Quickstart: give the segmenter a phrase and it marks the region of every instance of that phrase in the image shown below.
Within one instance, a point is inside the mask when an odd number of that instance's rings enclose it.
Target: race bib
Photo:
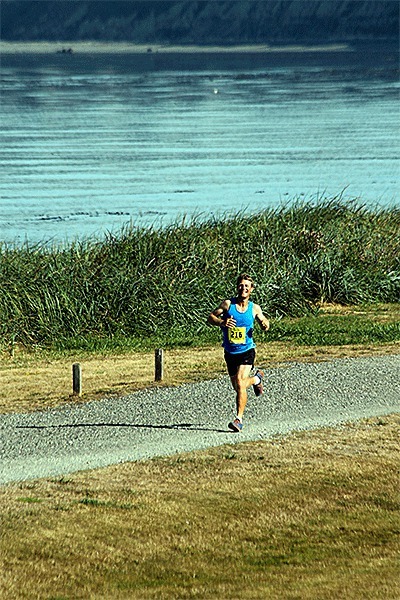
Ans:
[[[246,327],[236,327],[232,328],[228,328],[228,339],[231,344],[243,344],[245,343],[246,335]]]

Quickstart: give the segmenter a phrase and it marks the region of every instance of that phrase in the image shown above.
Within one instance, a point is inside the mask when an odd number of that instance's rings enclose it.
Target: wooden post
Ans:
[[[81,396],[82,390],[81,364],[77,363],[72,364],[73,384],[73,394],[76,395]]]
[[[161,381],[163,378],[163,349],[159,348],[155,350],[155,381]]]

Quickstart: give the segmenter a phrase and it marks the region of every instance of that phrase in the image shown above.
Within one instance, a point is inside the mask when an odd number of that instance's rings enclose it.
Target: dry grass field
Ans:
[[[17,483],[0,488],[1,521],[0,558],[0,596],[3,600],[64,599],[196,599],[223,600],[249,599],[292,600],[397,600],[399,585],[399,454],[400,416],[392,415],[332,429],[300,433],[256,443],[246,443],[139,463],[125,464],[59,478]]]
[[[400,415],[389,415],[348,424],[339,428],[297,433],[252,443],[246,443],[73,474],[67,476],[15,483],[0,487],[0,599],[5,600],[170,600],[266,600],[397,600],[399,587],[400,479]],[[1,413],[47,408],[71,401],[80,402],[154,385],[172,385],[217,376],[225,371],[220,346],[166,350],[165,375],[163,382],[154,384],[154,355],[150,352],[54,354],[39,350],[28,352],[17,346],[2,351],[0,363]],[[352,345],[309,346],[291,340],[258,344],[258,363],[277,369],[289,361],[328,360],[335,357],[399,353],[399,342]],[[366,312],[364,321],[398,323],[398,305]],[[71,364],[78,360],[83,366],[83,397],[71,397]],[[332,306],[324,308],[328,314],[341,316],[365,310]]]

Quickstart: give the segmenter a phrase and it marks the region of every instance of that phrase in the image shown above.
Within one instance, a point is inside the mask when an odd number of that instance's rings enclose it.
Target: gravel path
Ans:
[[[119,399],[111,398],[76,406],[69,404],[61,408],[27,414],[0,415],[0,484],[43,477],[60,476],[79,470],[91,469],[126,461],[133,461],[225,444],[235,444],[244,441],[263,439],[295,430],[332,426],[364,417],[388,414],[400,410],[400,355],[379,357],[335,360],[330,362],[307,364],[290,364],[282,368],[267,369],[266,374],[265,394],[257,399],[250,389],[243,431],[239,434],[229,432],[227,424],[234,416],[234,396],[228,377],[196,384],[188,384],[175,388],[159,388],[141,391]]]

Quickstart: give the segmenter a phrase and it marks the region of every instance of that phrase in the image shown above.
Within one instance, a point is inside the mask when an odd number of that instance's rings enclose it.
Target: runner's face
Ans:
[[[253,289],[252,283],[250,281],[246,280],[242,280],[238,285],[237,289],[238,297],[241,299],[248,299]]]

